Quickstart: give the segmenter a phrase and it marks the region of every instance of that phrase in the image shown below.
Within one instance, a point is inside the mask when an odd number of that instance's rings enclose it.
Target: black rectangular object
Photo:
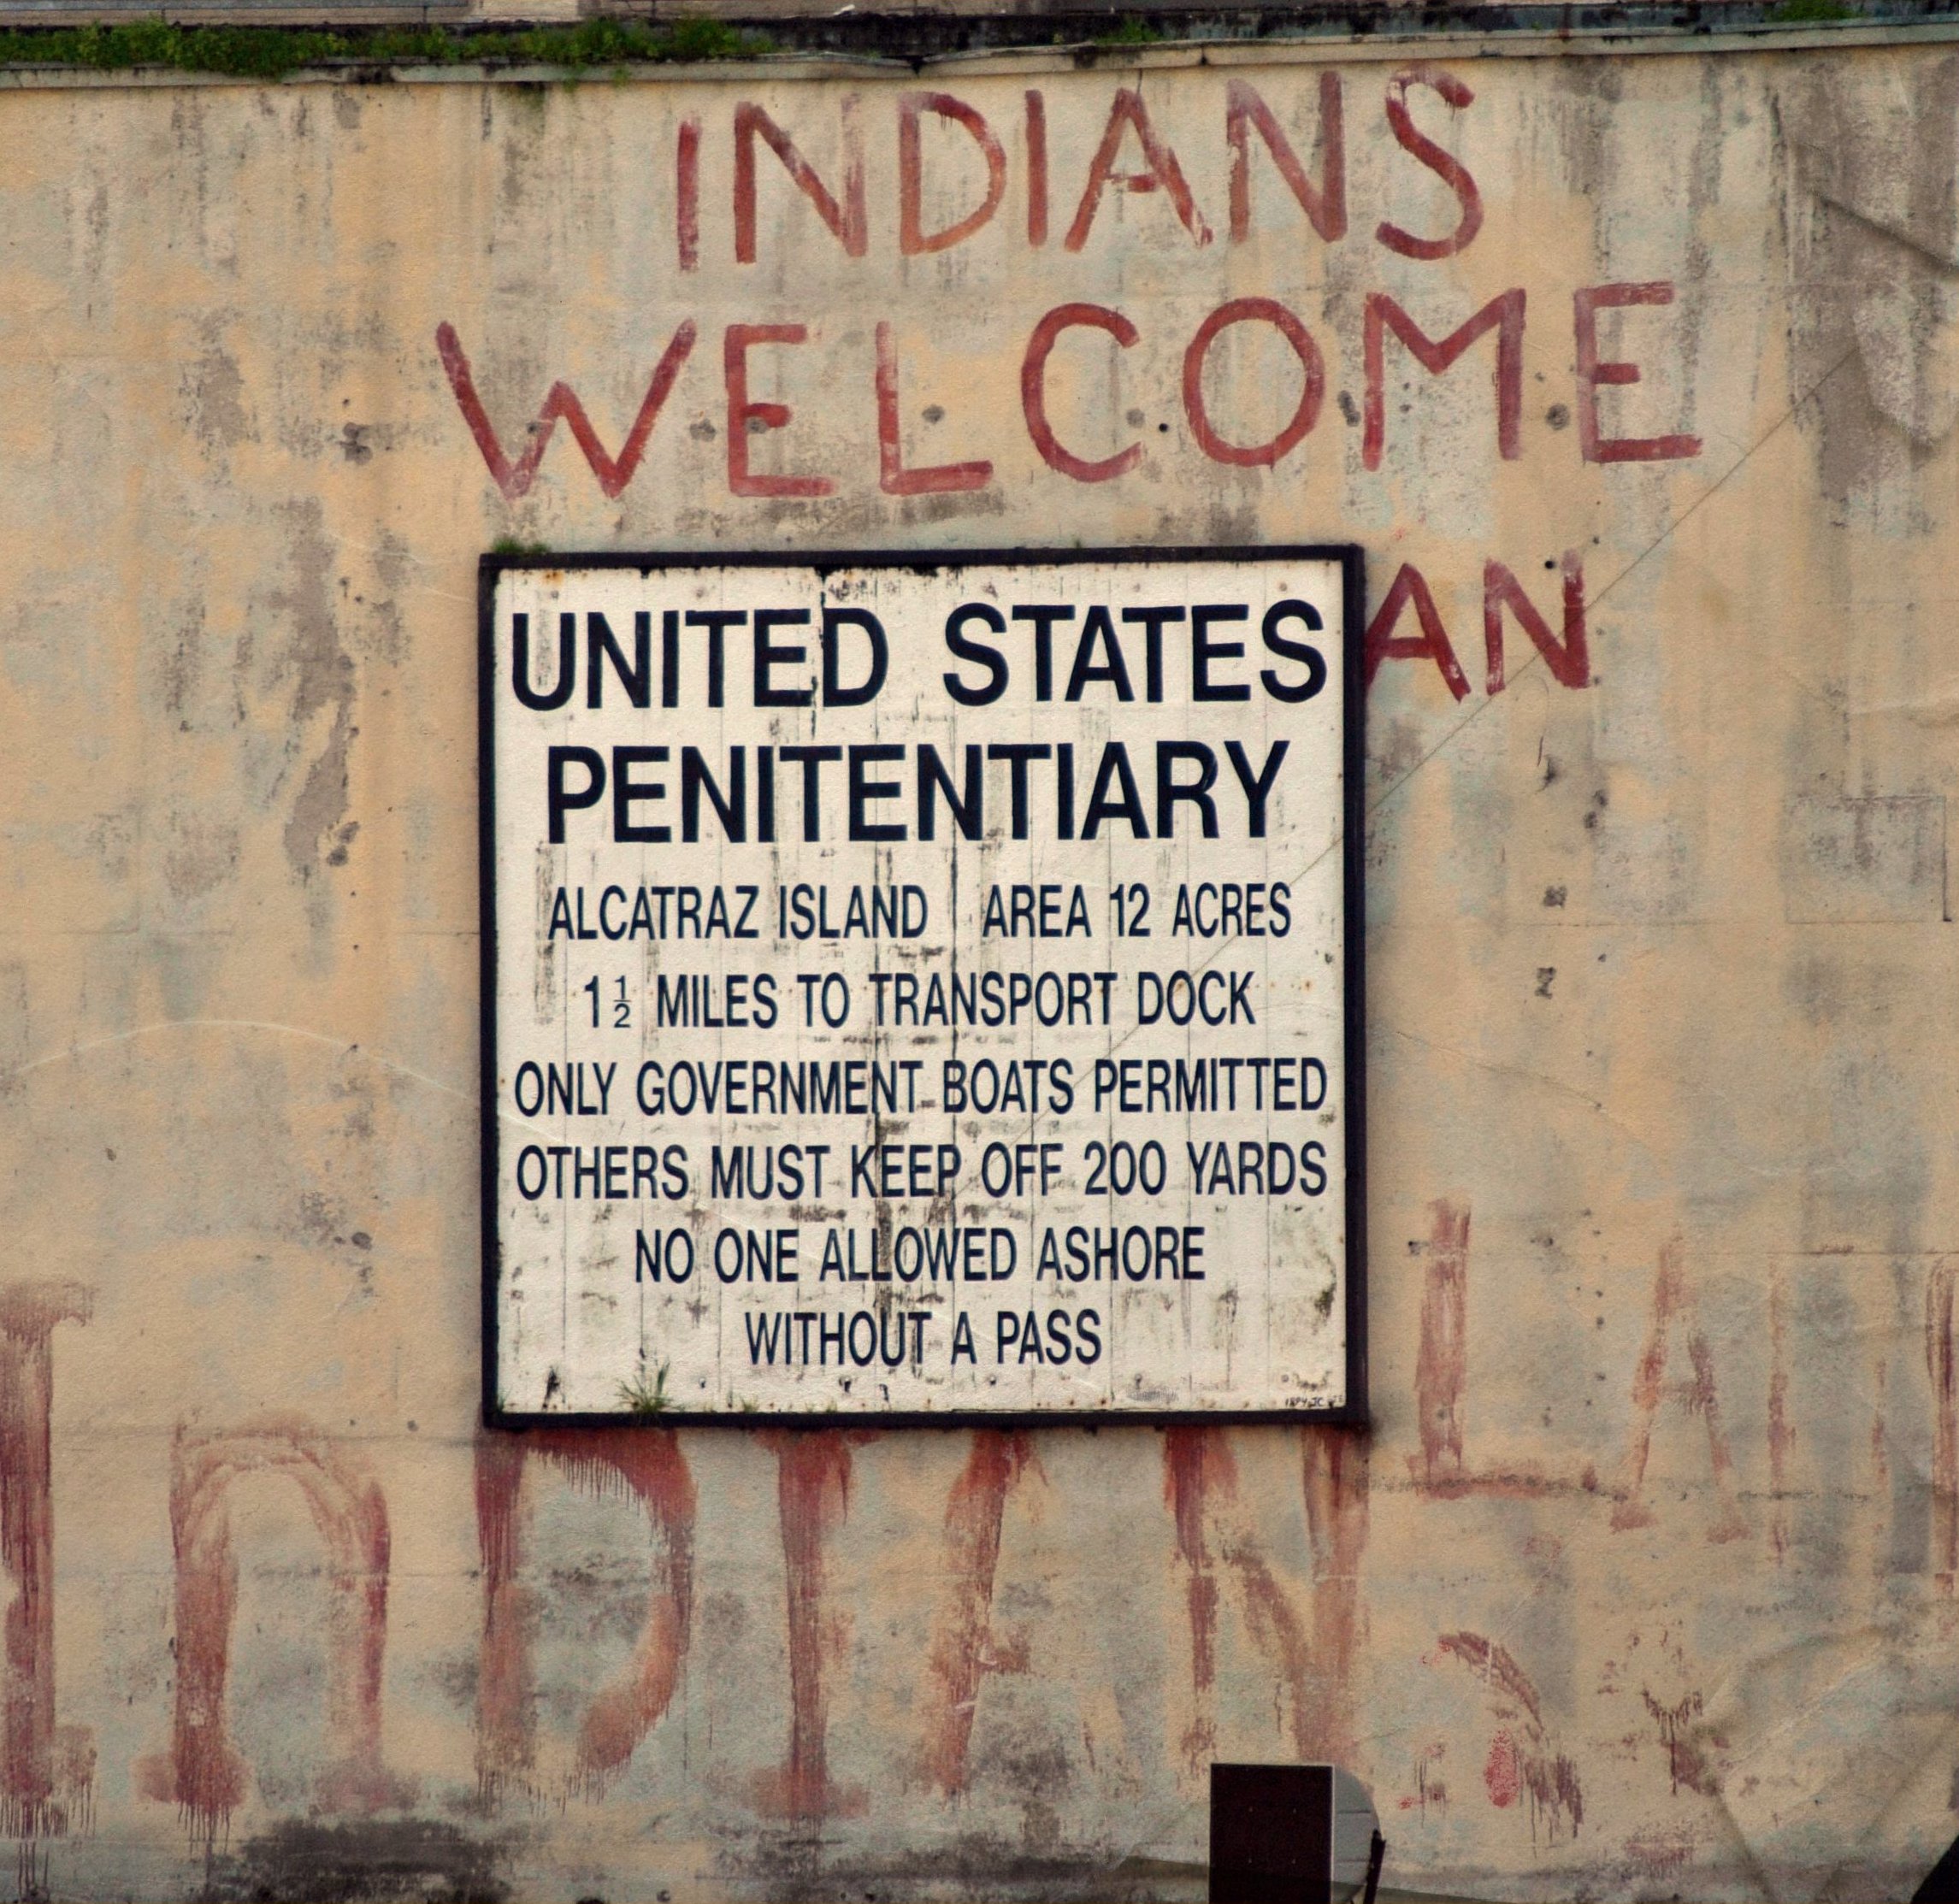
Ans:
[[[1209,1897],[1213,1904],[1331,1904],[1333,1848],[1333,1771],[1330,1765],[1213,1764],[1211,1769]]]

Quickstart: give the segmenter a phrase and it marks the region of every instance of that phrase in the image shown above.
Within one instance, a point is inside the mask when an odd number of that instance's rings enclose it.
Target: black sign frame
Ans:
[[[480,975],[480,1182],[482,1422],[492,1429],[695,1427],[1009,1429],[1301,1423],[1358,1427],[1367,1425],[1366,1075],[1365,989],[1365,556],[1357,543],[1257,545],[832,551],[495,551],[478,559],[478,759]],[[497,1225],[499,1129],[497,1105],[494,724],[496,666],[493,611],[498,579],[507,571],[581,568],[657,571],[715,567],[795,567],[821,575],[849,569],[1097,563],[1268,563],[1289,560],[1338,563],[1342,577],[1342,875],[1346,1260],[1343,1272],[1346,1395],[1337,1406],[1240,1410],[1112,1408],[1101,1411],[870,1411],[832,1417],[812,1412],[705,1412],[677,1408],[649,1413],[506,1410],[498,1404]]]

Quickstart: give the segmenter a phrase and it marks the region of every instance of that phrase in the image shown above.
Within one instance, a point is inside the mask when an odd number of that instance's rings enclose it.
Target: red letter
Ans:
[[[1005,192],[1006,172],[1005,152],[982,115],[974,109],[947,94],[934,92],[910,92],[900,96],[899,125],[900,193],[900,250],[906,257],[948,249],[982,227],[994,215]],[[927,110],[965,127],[978,144],[986,159],[988,174],[988,191],[982,204],[956,223],[929,236],[921,230],[922,158],[919,115]]]
[[[511,1784],[534,1799],[599,1798],[670,1707],[690,1642],[696,1495],[689,1471],[673,1430],[638,1430],[623,1436],[558,1428],[520,1435],[485,1435],[476,1448],[476,1503],[484,1593],[484,1618],[477,1683],[478,1772],[481,1786],[493,1795]],[[564,1472],[572,1486],[600,1496],[623,1491],[643,1507],[658,1541],[651,1566],[646,1615],[633,1655],[617,1677],[594,1691],[577,1725],[575,1755],[543,1773],[535,1736],[540,1707],[533,1678],[532,1640],[544,1589],[524,1581],[522,1483],[531,1458],[542,1456]]]
[[[1414,127],[1405,101],[1408,86],[1419,83],[1433,89],[1453,108],[1460,111],[1473,101],[1474,95],[1464,83],[1449,73],[1431,67],[1417,67],[1395,75],[1388,84],[1385,112],[1397,142],[1450,186],[1462,209],[1455,231],[1443,239],[1423,239],[1384,220],[1377,227],[1376,237],[1384,245],[1400,255],[1419,260],[1437,261],[1465,250],[1480,229],[1484,214],[1478,189],[1468,171],[1450,154]]]
[[[738,103],[735,116],[735,209],[737,262],[752,264],[756,259],[757,190],[754,144],[758,134],[770,148],[851,257],[864,257],[868,245],[863,158],[849,104],[843,109],[844,196],[841,207],[792,142],[762,108],[750,102]]]
[[[1519,427],[1525,292],[1520,286],[1498,296],[1443,340],[1431,340],[1395,301],[1384,293],[1369,293],[1364,310],[1364,356],[1366,382],[1363,449],[1364,466],[1372,471],[1379,468],[1384,443],[1384,326],[1392,331],[1431,374],[1443,374],[1469,346],[1493,327],[1499,332],[1495,376],[1500,455],[1508,461],[1520,455]]]
[[[232,1488],[239,1477],[256,1472],[285,1474],[298,1485],[325,1547],[328,1565],[327,1736],[332,1760],[322,1774],[322,1810],[375,1812],[413,1803],[414,1789],[386,1771],[382,1759],[382,1698],[391,1539],[385,1499],[363,1464],[301,1418],[276,1415],[231,1433],[179,1431],[171,1460],[170,1514],[175,1556],[174,1715],[169,1754],[139,1761],[138,1786],[149,1799],[175,1803],[208,1848],[245,1793],[247,1770],[230,1742],[226,1720],[226,1691],[239,1572],[229,1521]]]
[[[1622,1492],[1609,1520],[1614,1531],[1653,1526],[1656,1517],[1643,1497],[1655,1418],[1662,1402],[1673,1394],[1689,1415],[1698,1415],[1705,1424],[1719,1513],[1707,1536],[1711,1542],[1724,1542],[1750,1531],[1736,1498],[1732,1456],[1721,1424],[1712,1352],[1700,1322],[1696,1299],[1685,1274],[1685,1243],[1676,1236],[1660,1251],[1649,1333],[1633,1376],[1632,1393],[1636,1418],[1629,1435]],[[1666,1382],[1671,1322],[1677,1314],[1685,1317],[1691,1378],[1671,1388]]]
[[[1602,438],[1597,408],[1596,386],[1632,385],[1641,381],[1641,371],[1632,362],[1600,362],[1598,356],[1596,314],[1598,309],[1673,304],[1675,292],[1671,282],[1621,283],[1581,288],[1574,293],[1574,323],[1577,356],[1578,416],[1583,459],[1596,463],[1689,459],[1700,455],[1702,439],[1692,435],[1671,434],[1655,438]]]
[[[86,1820],[96,1756],[91,1735],[82,1729],[56,1727],[53,1506],[51,1476],[52,1333],[62,1321],[88,1322],[93,1292],[73,1282],[27,1281],[0,1289],[0,1566],[12,1591],[4,1616],[5,1683],[0,1699],[0,1819],[9,1835],[26,1840],[63,1836]]]
[[[928,1714],[924,1757],[929,1779],[947,1797],[964,1793],[968,1783],[968,1753],[977,1700],[985,1674],[1026,1671],[1026,1642],[1013,1644],[992,1630],[991,1619],[1006,1495],[1030,1470],[1040,1473],[1030,1435],[983,1429],[974,1431],[965,1467],[948,1497],[945,1522],[947,1554],[938,1571],[952,1581],[951,1603],[938,1617],[925,1671],[923,1705]]]
[[[694,117],[683,120],[679,128],[676,153],[676,233],[679,268],[683,271],[693,271],[699,267],[699,154],[701,130],[700,121]]]
[[[787,1635],[791,1725],[788,1761],[755,1778],[753,1798],[761,1810],[800,1821],[819,1821],[837,1813],[860,1814],[869,1802],[863,1788],[834,1784],[827,1766],[827,1722],[830,1671],[846,1658],[849,1615],[829,1600],[829,1542],[847,1516],[852,1472],[851,1447],[871,1435],[820,1432],[779,1433],[764,1438],[777,1453],[779,1522],[787,1585]]]
[[[1959,1581],[1959,1358],[1955,1352],[1956,1276],[1954,1261],[1948,1256],[1933,1265],[1926,1295],[1926,1355],[1934,1416],[1931,1490],[1932,1521],[1930,1535],[1932,1571],[1944,1595],[1950,1599]]]
[[[648,437],[681,367],[691,351],[696,332],[691,320],[681,323],[656,368],[642,404],[616,463],[604,449],[575,392],[562,380],[554,382],[545,400],[522,456],[514,464],[507,458],[475,389],[470,368],[454,328],[445,321],[438,326],[436,339],[441,361],[461,410],[495,481],[507,500],[516,501],[528,492],[559,417],[565,419],[606,498],[617,498],[630,482],[641,460]]]
[[[752,418],[766,430],[782,429],[792,420],[793,410],[783,404],[751,401],[748,395],[746,352],[751,346],[762,344],[794,345],[806,341],[806,326],[794,325],[729,325],[724,335],[724,377],[728,398],[728,463],[730,490],[738,496],[772,498],[821,497],[833,492],[835,484],[827,477],[753,475],[748,469],[749,421]]]
[[[1117,91],[1102,141],[1094,158],[1076,216],[1064,243],[1067,251],[1080,251],[1086,241],[1105,187],[1117,182],[1133,192],[1149,192],[1161,187],[1167,192],[1182,223],[1200,245],[1210,244],[1212,233],[1195,205],[1173,151],[1156,139],[1138,92],[1126,87]],[[1135,130],[1142,147],[1147,171],[1118,174],[1112,169],[1125,124]]]
[[[1230,177],[1230,236],[1233,242],[1243,242],[1249,233],[1251,198],[1248,126],[1256,127],[1280,174],[1319,237],[1329,244],[1344,237],[1347,228],[1344,171],[1342,91],[1339,74],[1329,68],[1320,77],[1320,135],[1323,184],[1316,189],[1307,176],[1269,107],[1250,84],[1233,78],[1227,88],[1227,139],[1233,154]]]
[[[1028,240],[1031,248],[1042,248],[1047,242],[1048,224],[1048,182],[1044,96],[1037,90],[1029,90],[1024,94],[1029,169],[1028,197]]]
[[[1502,616],[1507,606],[1514,612],[1561,684],[1572,688],[1584,688],[1590,681],[1581,557],[1575,549],[1563,555],[1563,638],[1561,643],[1508,567],[1494,561],[1486,562],[1484,575],[1484,624],[1488,693],[1494,695],[1503,691],[1505,681]]]
[[[1074,303],[1054,308],[1040,321],[1031,336],[1024,363],[1021,379],[1024,413],[1030,437],[1047,465],[1083,482],[1100,482],[1124,474],[1141,459],[1141,445],[1135,443],[1099,463],[1077,457],[1059,444],[1047,417],[1044,386],[1046,362],[1061,331],[1074,326],[1096,327],[1111,334],[1124,349],[1132,346],[1139,339],[1136,327],[1122,314],[1093,304]]]
[[[982,488],[991,477],[993,464],[984,460],[907,469],[903,466],[897,353],[889,323],[880,321],[876,327],[876,380],[881,486],[886,493],[902,496],[969,491]]]
[[[1186,416],[1202,451],[1214,461],[1244,467],[1272,466],[1296,445],[1311,429],[1318,416],[1324,392],[1324,370],[1319,351],[1299,317],[1273,299],[1247,297],[1229,302],[1210,315],[1199,327],[1185,353],[1183,371],[1183,396]],[[1204,363],[1211,344],[1229,325],[1258,320],[1272,324],[1295,349],[1304,370],[1304,389],[1295,414],[1278,434],[1268,442],[1247,447],[1229,444],[1213,428],[1205,410],[1201,387]]]
[[[1381,663],[1387,658],[1433,660],[1455,700],[1466,697],[1470,687],[1457,660],[1425,581],[1419,570],[1405,563],[1396,574],[1385,597],[1366,631],[1364,644],[1364,684],[1370,685]],[[1417,637],[1395,637],[1392,632],[1411,598],[1422,633]]]
[[[1414,1456],[1407,1459],[1419,1485],[1443,1493],[1463,1478],[1464,1444],[1461,1414],[1466,1382],[1466,1294],[1471,1211],[1466,1203],[1444,1199],[1431,1203],[1431,1227],[1425,1271],[1415,1380],[1417,1420],[1423,1450],[1418,1474]]]

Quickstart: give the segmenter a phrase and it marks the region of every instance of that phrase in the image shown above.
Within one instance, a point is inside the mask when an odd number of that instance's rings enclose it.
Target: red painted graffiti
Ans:
[[[1694,1725],[1704,1709],[1702,1694],[1691,1691],[1673,1706],[1663,1706],[1649,1690],[1642,1690],[1643,1701],[1658,1726],[1661,1740],[1667,1754],[1670,1784],[1675,1796],[1683,1788],[1708,1797],[1718,1795],[1719,1783],[1702,1748],[1694,1736]]]
[[[329,1570],[327,1736],[331,1761],[317,1797],[326,1813],[376,1811],[410,1802],[413,1789],[386,1771],[381,1756],[381,1688],[386,1630],[390,1540],[385,1500],[360,1463],[303,1418],[280,1415],[226,1433],[180,1431],[173,1450],[169,1507],[175,1559],[175,1708],[170,1749],[139,1763],[138,1784],[145,1797],[178,1805],[195,1836],[210,1844],[245,1795],[247,1771],[227,1736],[226,1694],[239,1570],[231,1536],[230,1494],[239,1478],[258,1471],[284,1475],[298,1486],[327,1551]]]
[[[1493,1806],[1505,1809],[1516,1801],[1520,1789],[1517,1750],[1514,1738],[1508,1729],[1500,1728],[1493,1734],[1484,1771],[1485,1788]]]
[[[1464,1451],[1460,1408],[1466,1376],[1466,1285],[1470,1212],[1466,1205],[1443,1200],[1431,1205],[1432,1225],[1425,1260],[1415,1382],[1418,1424],[1423,1451],[1415,1478],[1429,1488],[1462,1474]]]
[[[1467,1665],[1484,1683],[1496,1724],[1484,1770],[1485,1787],[1493,1803],[1506,1807],[1524,1791],[1530,1795],[1533,1842],[1541,1828],[1550,1842],[1575,1836],[1584,1817],[1583,1795],[1576,1767],[1570,1758],[1553,1749],[1544,1725],[1539,1697],[1530,1677],[1505,1648],[1474,1632],[1459,1631],[1439,1637],[1439,1652]]]
[[[575,1488],[631,1499],[645,1510],[655,1541],[646,1615],[629,1664],[616,1679],[596,1691],[580,1719],[569,1788],[597,1799],[670,1708],[690,1636],[696,1495],[691,1473],[673,1430],[635,1429],[557,1429],[479,1436],[475,1461],[476,1512],[484,1579],[484,1624],[478,1683],[478,1771],[482,1795],[492,1801],[509,1784],[537,1796],[564,1798],[566,1789],[546,1789],[537,1774],[532,1646],[540,1606],[535,1591],[522,1582],[522,1486],[530,1463],[540,1459],[563,1471]]]
[[[778,1462],[778,1508],[786,1573],[788,1646],[791,1717],[788,1756],[784,1765],[764,1774],[756,1783],[756,1799],[762,1810],[806,1825],[829,1816],[859,1814],[869,1807],[864,1789],[833,1784],[828,1770],[828,1668],[841,1656],[848,1630],[847,1618],[827,1604],[827,1544],[847,1515],[853,1446],[875,1437],[869,1434],[797,1429],[763,1436]]]
[[[751,264],[757,260],[757,174],[755,146],[758,139],[770,147],[795,185],[851,258],[864,257],[868,244],[864,158],[852,100],[846,98],[841,109],[844,165],[841,200],[827,187],[785,131],[759,106],[746,100],[736,104],[734,123],[735,149],[734,214],[736,262]]]
[[[50,1435],[54,1331],[62,1322],[87,1323],[92,1309],[92,1291],[73,1282],[31,1281],[0,1288],[0,1566],[12,1591],[4,1618],[5,1681],[0,1701],[0,1834],[20,1840],[58,1836],[87,1827],[91,1808],[95,1755],[91,1736],[86,1729],[57,1726],[55,1667],[54,1536]]]
[[[1788,1419],[1787,1397],[1788,1383],[1785,1277],[1779,1266],[1772,1272],[1768,1299],[1770,1372],[1768,1387],[1767,1435],[1770,1477],[1770,1544],[1778,1565],[1785,1559],[1789,1541],[1788,1461],[1795,1435]],[[1883,1458],[1880,1432],[1876,1452],[1880,1464]],[[1880,1362],[1879,1377],[1881,1390],[1883,1367]],[[1881,1429],[1881,1411],[1877,1418]]]
[[[1045,462],[1054,469],[1083,482],[1104,482],[1126,473],[1142,458],[1142,445],[1133,443],[1105,459],[1085,459],[1062,446],[1048,418],[1046,397],[1047,362],[1061,334],[1071,328],[1093,328],[1106,332],[1123,350],[1131,348],[1140,339],[1136,327],[1118,312],[1086,302],[1059,305],[1042,316],[1030,339],[1021,372],[1022,407],[1029,435]]]
[[[1138,90],[1120,87],[1113,98],[1101,141],[1093,159],[1074,219],[1064,241],[1065,250],[1078,252],[1083,248],[1106,189],[1112,185],[1130,192],[1149,193],[1161,189],[1171,203],[1177,217],[1198,245],[1209,245],[1213,235],[1196,204],[1173,150],[1156,134]],[[1142,150],[1142,170],[1122,174],[1115,170],[1125,130],[1133,133]]]
[[[1194,1777],[1215,1757],[1216,1736],[1209,1704],[1214,1679],[1218,1592],[1205,1534],[1208,1497],[1215,1492],[1235,1493],[1237,1472],[1223,1429],[1189,1425],[1167,1429],[1163,1441],[1165,1500],[1174,1519],[1177,1555],[1186,1571],[1186,1597],[1192,1656],[1193,1718],[1182,1742],[1189,1769]]]
[[[1234,78],[1227,85],[1226,138],[1232,154],[1230,180],[1230,233],[1234,243],[1243,243],[1249,236],[1252,221],[1250,131],[1256,130],[1280,175],[1319,238],[1329,244],[1344,238],[1347,228],[1342,88],[1339,74],[1330,69],[1322,72],[1319,81],[1320,181],[1317,186],[1308,176],[1267,103],[1247,81]]]
[[[575,392],[562,380],[552,384],[529,431],[529,440],[515,463],[509,457],[477,392],[471,368],[453,327],[445,321],[435,332],[438,351],[454,396],[494,480],[507,501],[516,501],[528,493],[559,419],[565,421],[605,496],[616,498],[637,472],[652,431],[696,337],[693,323],[687,320],[679,326],[656,367],[639,411],[617,460],[605,450]]]
[[[1956,1268],[1953,1258],[1942,1258],[1934,1266],[1927,1291],[1926,1354],[1933,1404],[1932,1512],[1930,1534],[1932,1570],[1945,1596],[1951,1597],[1959,1577],[1959,1381],[1956,1381]]]
[[[1484,610],[1487,693],[1494,697],[1505,687],[1503,620],[1506,610],[1514,615],[1546,663],[1554,679],[1567,688],[1583,689],[1590,681],[1581,557],[1576,550],[1567,550],[1562,559],[1563,633],[1556,636],[1511,569],[1496,561],[1487,561],[1484,567]]]
[[[1384,293],[1369,293],[1364,307],[1363,349],[1366,387],[1363,438],[1363,466],[1373,471],[1381,466],[1385,443],[1385,336],[1390,331],[1426,371],[1439,377],[1480,339],[1493,330],[1498,333],[1494,369],[1499,453],[1505,461],[1519,457],[1523,355],[1526,301],[1521,287],[1502,292],[1442,339],[1431,339],[1394,298]]]
[[[1677,1237],[1661,1248],[1656,1272],[1649,1329],[1632,1383],[1635,1418],[1629,1436],[1621,1492],[1610,1520],[1614,1530],[1626,1530],[1653,1526],[1656,1516],[1643,1498],[1655,1419],[1662,1403],[1671,1398],[1704,1422],[1718,1507],[1707,1538],[1718,1543],[1744,1536],[1749,1529],[1736,1497],[1732,1453],[1722,1426],[1712,1351],[1699,1320],[1697,1304],[1685,1271],[1685,1243]],[[1676,1388],[1667,1384],[1670,1336],[1676,1318],[1685,1329],[1691,1376]]]
[[[1030,1435],[983,1429],[974,1433],[967,1461],[948,1498],[945,1518],[947,1570],[953,1583],[951,1605],[937,1627],[926,1667],[927,1716],[923,1755],[927,1776],[941,1793],[952,1797],[965,1788],[971,1736],[980,1686],[988,1674],[1025,1671],[1025,1647],[1003,1648],[992,1631],[991,1620],[1006,1500],[1027,1473],[1039,1471]]]
[[[1346,1429],[1306,1429],[1301,1431],[1302,1476],[1313,1575],[1313,1668],[1308,1696],[1301,1701],[1296,1743],[1301,1757],[1353,1764],[1360,1749],[1354,1702],[1354,1670],[1361,1624],[1360,1569],[1368,1539],[1371,1454],[1366,1438]]]
[[[886,493],[901,496],[968,492],[983,487],[994,474],[991,462],[982,460],[941,465],[906,468],[903,459],[899,365],[896,345],[890,324],[881,322],[876,327],[876,388],[880,462],[880,486]]]
[[[1368,1479],[1366,1445],[1343,1430],[1302,1430],[1302,1483],[1313,1559],[1310,1593],[1301,1597],[1287,1590],[1248,1525],[1226,1520],[1217,1531],[1214,1561],[1210,1529],[1237,1493],[1237,1467],[1224,1429],[1188,1426],[1165,1432],[1165,1494],[1174,1520],[1177,1554],[1186,1572],[1187,1611],[1191,1638],[1193,1716],[1181,1744],[1193,1777],[1215,1756],[1218,1739],[1210,1703],[1216,1675],[1220,1562],[1238,1585],[1247,1630],[1254,1643],[1273,1662],[1289,1699],[1291,1748],[1301,1758],[1350,1758],[1354,1743],[1350,1672],[1360,1621],[1359,1565],[1366,1541]]]
[[[954,246],[991,221],[1005,194],[1007,167],[1004,148],[977,110],[946,93],[933,91],[904,93],[899,100],[900,251],[906,256],[930,254]],[[988,187],[980,204],[949,226],[928,234],[923,228],[923,160],[920,116],[928,112],[965,131],[982,153],[988,168]]]
[[[1309,332],[1295,315],[1270,298],[1255,297],[1230,301],[1211,314],[1194,334],[1184,357],[1181,388],[1186,419],[1201,450],[1215,462],[1242,467],[1271,467],[1303,440],[1317,420],[1324,394],[1325,374],[1321,356]],[[1273,439],[1251,445],[1232,444],[1217,433],[1206,408],[1202,387],[1204,363],[1213,343],[1227,327],[1252,321],[1275,327],[1297,356],[1302,374],[1302,392],[1293,416]]]
[[[1601,463],[1691,459],[1700,456],[1703,444],[1698,436],[1676,433],[1652,438],[1616,438],[1606,436],[1598,414],[1597,390],[1601,386],[1636,385],[1643,380],[1639,366],[1626,361],[1602,362],[1598,355],[1596,313],[1601,309],[1671,305],[1675,287],[1668,281],[1603,285],[1580,288],[1574,294],[1574,327],[1577,362],[1577,414],[1582,456],[1586,461]]]
[[[1450,642],[1429,586],[1420,570],[1405,563],[1400,566],[1366,631],[1363,646],[1364,683],[1370,685],[1385,660],[1427,660],[1434,663],[1455,700],[1467,697],[1471,688]],[[1413,604],[1419,634],[1414,636],[1397,635],[1395,631],[1406,609]]]
[[[1471,174],[1451,154],[1414,127],[1407,103],[1409,86],[1420,85],[1436,91],[1451,109],[1460,112],[1473,103],[1474,95],[1467,85],[1444,69],[1424,66],[1409,68],[1390,80],[1385,96],[1385,113],[1396,142],[1448,185],[1457,198],[1460,211],[1455,228],[1443,237],[1424,239],[1385,220],[1376,227],[1376,239],[1393,252],[1413,259],[1436,262],[1464,251],[1479,232],[1484,217],[1479,192]]]

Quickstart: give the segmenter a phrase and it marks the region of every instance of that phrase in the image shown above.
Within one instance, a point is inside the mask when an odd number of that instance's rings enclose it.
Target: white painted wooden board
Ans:
[[[1228,1412],[1348,1407],[1348,1382],[1343,569],[1336,554],[1207,557],[487,565],[486,874],[492,876],[486,1183],[496,1412],[511,1415]]]

